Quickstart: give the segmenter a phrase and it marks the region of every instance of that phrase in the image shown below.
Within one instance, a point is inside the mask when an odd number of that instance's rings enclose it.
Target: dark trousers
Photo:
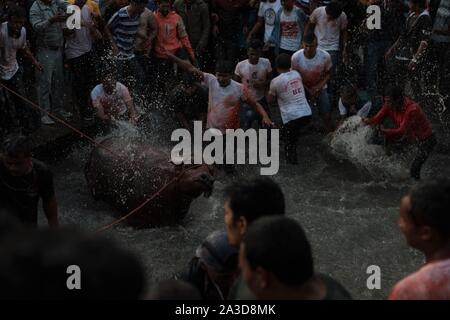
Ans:
[[[426,139],[422,141],[418,142],[418,153],[412,163],[410,171],[411,177],[417,180],[421,179],[420,178],[421,169],[423,165],[424,164],[435,147],[437,143],[437,141],[435,136],[433,133],[433,135]]]
[[[5,89],[3,89],[4,92],[2,96],[2,110],[1,114],[2,120],[2,126],[7,132],[12,131],[21,131],[25,134],[28,134],[36,130],[39,126],[39,114],[32,106],[28,104],[21,98]],[[10,80],[1,80],[2,84],[13,91],[25,97],[25,92],[23,84],[23,69],[19,68],[15,75]]]
[[[92,55],[90,52],[82,55],[78,57],[70,59],[66,62],[70,65],[70,67],[72,74],[72,83],[73,95],[81,117],[84,118],[92,115],[93,111],[89,106],[89,100],[90,92],[94,85],[93,80],[93,64]]]
[[[365,86],[368,93],[372,101],[375,96],[383,94],[382,90],[382,84],[384,65],[384,56],[388,49],[390,45],[388,41],[381,41],[377,42],[373,41],[367,42],[364,52],[365,78]]]
[[[290,121],[283,126],[282,131],[282,135],[285,142],[285,149],[287,161],[290,163],[295,164],[297,163],[297,142],[298,142],[301,130],[305,128],[311,121],[312,116],[305,116],[307,117],[302,117],[295,120]]]

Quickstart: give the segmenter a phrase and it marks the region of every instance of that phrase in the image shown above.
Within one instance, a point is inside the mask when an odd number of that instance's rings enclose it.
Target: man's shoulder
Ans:
[[[320,57],[322,57],[328,60],[328,59],[331,60],[331,55],[325,50],[318,48],[317,49],[317,55]]]
[[[236,68],[236,70],[241,68],[249,64],[248,59],[244,60],[243,60],[237,63]]]
[[[260,58],[261,65],[262,64],[265,66],[270,65],[271,67],[271,63],[269,59],[265,58],[261,57],[263,58]]]
[[[91,92],[91,97],[92,95],[96,95],[100,94],[101,90],[102,92],[102,84],[99,84],[97,85],[93,88]]]
[[[299,50],[292,55],[292,60],[299,59],[299,58],[303,58],[304,56],[304,49],[301,49]]]

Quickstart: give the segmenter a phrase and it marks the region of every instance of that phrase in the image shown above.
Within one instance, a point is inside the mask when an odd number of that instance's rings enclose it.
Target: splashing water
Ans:
[[[372,127],[363,125],[362,120],[359,116],[353,116],[346,120],[336,131],[333,135],[330,144],[331,149],[333,154],[340,159],[347,160],[356,165],[357,167],[366,171],[376,180],[383,179],[402,180],[408,178],[409,174],[409,168],[408,161],[410,157],[409,151],[401,154],[395,153],[391,155],[387,154],[384,146],[369,144],[369,142],[376,132]]]

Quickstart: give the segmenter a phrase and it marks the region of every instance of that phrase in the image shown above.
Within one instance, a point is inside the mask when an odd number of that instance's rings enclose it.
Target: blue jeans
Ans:
[[[243,103],[240,112],[240,119],[241,127],[244,131],[252,127],[253,122],[256,121],[260,122],[261,118],[254,108],[245,103]],[[269,112],[265,98],[257,102],[262,105],[266,112],[267,113],[269,114]]]
[[[317,106],[320,115],[331,113],[331,107],[329,95],[327,89],[322,89],[315,103]],[[306,95],[308,102],[309,102],[311,107],[313,107],[311,104],[311,99],[308,94]]]

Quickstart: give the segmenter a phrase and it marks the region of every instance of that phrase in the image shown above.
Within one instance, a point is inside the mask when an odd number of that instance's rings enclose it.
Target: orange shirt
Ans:
[[[191,58],[195,58],[194,52],[190,42],[183,22],[181,17],[173,11],[171,12],[165,17],[158,11],[155,15],[156,20],[158,24],[158,32],[154,48],[156,57],[165,58],[164,52],[166,51],[174,55],[178,49],[184,48],[186,49]]]

